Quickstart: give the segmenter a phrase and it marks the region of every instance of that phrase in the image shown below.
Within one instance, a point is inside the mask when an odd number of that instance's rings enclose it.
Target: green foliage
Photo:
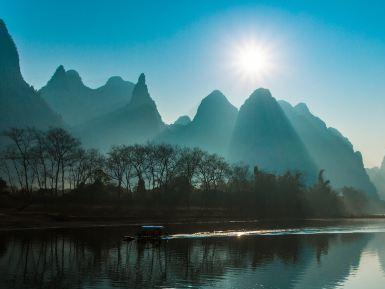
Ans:
[[[329,181],[324,179],[323,175],[325,171],[321,170],[318,177],[318,182],[311,187],[307,190],[306,199],[307,206],[306,208],[307,214],[311,217],[335,217],[343,215],[344,211],[342,199],[332,188]]]
[[[370,202],[363,192],[354,188],[350,187],[344,187],[342,190],[343,197],[344,201],[344,205],[347,210],[351,215],[356,216],[363,215],[367,213],[369,208],[369,204]]]

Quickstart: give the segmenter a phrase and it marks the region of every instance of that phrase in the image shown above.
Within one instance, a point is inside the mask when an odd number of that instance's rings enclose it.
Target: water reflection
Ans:
[[[178,238],[155,244],[146,244],[134,242],[126,243],[120,238],[126,232],[121,228],[59,230],[3,233],[0,237],[0,288],[152,288],[162,287],[171,288],[238,288],[333,288],[341,284],[357,270],[362,252],[374,235],[381,240],[385,240],[384,233],[306,235],[252,236],[212,238]],[[380,253],[381,264],[385,264],[385,255]]]

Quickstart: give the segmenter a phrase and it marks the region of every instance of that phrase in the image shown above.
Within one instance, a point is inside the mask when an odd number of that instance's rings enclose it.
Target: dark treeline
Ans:
[[[310,187],[305,187],[301,173],[289,172],[279,176],[261,171],[258,167],[251,168],[241,165],[231,165],[223,158],[215,154],[210,154],[197,148],[180,148],[165,144],[125,145],[112,147],[105,156],[96,150],[82,148],[80,141],[61,128],[54,128],[44,131],[31,128],[22,129],[12,128],[3,133],[8,137],[10,143],[1,155],[1,193],[11,198],[20,198],[31,203],[38,200],[55,200],[59,202],[102,203],[112,202],[145,208],[221,208],[243,215],[278,218],[331,217],[366,214],[371,201],[366,198],[364,193],[352,188],[344,188],[340,191],[335,191],[323,177],[323,170],[319,174],[318,181]]]

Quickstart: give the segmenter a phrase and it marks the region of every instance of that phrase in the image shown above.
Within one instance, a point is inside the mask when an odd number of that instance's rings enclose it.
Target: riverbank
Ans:
[[[31,206],[27,210],[21,211],[17,211],[14,209],[0,209],[0,231],[27,229],[71,228],[94,227],[108,227],[132,225],[155,224],[181,224],[204,223],[243,222],[255,222],[256,218],[251,216],[243,215],[239,212],[218,208],[179,208],[175,209],[163,208],[151,209],[135,208],[116,206],[88,206],[87,208],[83,206],[71,206],[71,208],[57,207],[46,208],[48,207]],[[385,215],[368,215],[364,216],[346,216],[338,218],[331,218],[328,220],[359,219],[384,219]],[[307,219],[289,219],[281,218],[279,219],[260,219],[261,222],[274,222],[281,223],[287,221],[303,221]]]
[[[32,207],[27,210],[19,212],[13,209],[6,209],[0,210],[0,230],[40,228],[64,228],[81,227],[104,226],[136,225],[145,224],[160,224],[173,223],[218,222],[244,220],[253,220],[256,218],[248,218],[227,210],[221,209],[213,209],[193,208],[163,209],[148,209],[108,206],[91,206],[87,208],[74,206],[69,210],[60,210]]]

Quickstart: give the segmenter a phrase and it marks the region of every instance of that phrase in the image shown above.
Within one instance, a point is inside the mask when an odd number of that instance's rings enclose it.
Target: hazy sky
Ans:
[[[100,86],[113,74],[135,82],[142,71],[146,74],[150,92],[157,104],[163,119],[167,122],[172,122],[181,114],[193,114],[201,99],[215,89],[221,90],[238,108],[253,90],[259,87],[269,88],[275,98],[287,100],[293,104],[305,101],[311,110],[329,125],[337,128],[362,152],[367,166],[379,165],[385,153],[385,1],[283,1],[227,1],[223,0],[189,1],[104,1],[0,0],[0,15],[5,21],[19,49],[22,71],[26,80],[37,88],[45,84],[59,64],[63,64],[66,69],[77,69],[85,84],[92,87]],[[269,64],[252,74],[239,64],[239,57],[250,44],[262,48]]]

